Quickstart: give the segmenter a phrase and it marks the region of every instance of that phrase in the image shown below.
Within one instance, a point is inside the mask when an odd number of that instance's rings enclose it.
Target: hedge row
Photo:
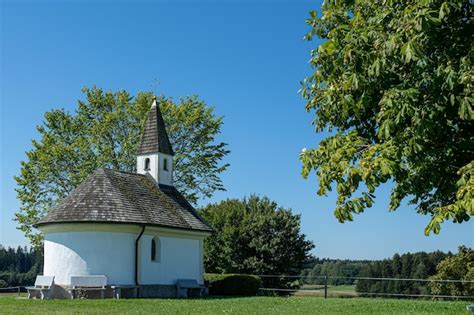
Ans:
[[[252,296],[257,295],[258,291],[262,284],[260,277],[251,275],[237,274],[205,274],[204,278],[207,286],[209,287],[209,294],[212,295],[239,296]]]

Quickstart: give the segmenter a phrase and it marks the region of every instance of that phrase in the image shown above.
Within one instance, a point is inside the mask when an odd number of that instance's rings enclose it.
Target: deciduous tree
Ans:
[[[200,210],[203,217],[213,226],[215,233],[205,241],[205,250],[204,261],[206,272],[217,273],[236,273],[278,275],[298,274],[309,257],[309,252],[314,246],[300,230],[300,215],[293,214],[290,209],[284,209],[265,197],[253,196],[242,200],[229,199],[216,204],[211,204]]]
[[[19,227],[36,247],[41,243],[41,235],[32,229],[32,225],[40,219],[59,200],[67,195],[91,173],[98,168],[103,167],[126,171],[135,172],[137,152],[142,130],[154,97],[152,93],[139,93],[134,99],[127,91],[105,92],[99,88],[83,88],[87,100],[79,100],[76,111],[71,113],[63,109],[55,109],[45,113],[43,123],[38,126],[39,138],[32,140],[32,149],[26,152],[26,160],[21,163],[21,173],[15,177],[18,187],[16,191],[22,207],[16,214],[15,220],[19,223]],[[192,203],[203,197],[209,197],[217,190],[225,190],[219,175],[229,166],[222,161],[229,152],[225,143],[216,141],[216,137],[220,132],[223,117],[217,117],[214,113],[214,109],[194,96],[180,99],[176,102],[169,98],[159,97],[158,102],[164,118],[171,143],[175,152],[174,161],[174,184]]]
[[[439,295],[468,296],[474,296],[474,250],[464,246],[460,246],[457,254],[451,257],[447,257],[438,264],[436,270],[437,271],[435,276],[430,278],[434,280],[464,280],[467,282],[431,282],[429,286],[433,295]]]
[[[306,109],[315,113],[314,124],[317,131],[330,130],[330,135],[321,141],[317,148],[305,150],[300,154],[305,178],[313,171],[317,174],[319,185],[318,195],[324,195],[335,186],[338,195],[335,207],[335,215],[340,222],[352,220],[354,215],[373,205],[375,189],[383,183],[394,182],[390,198],[390,210],[396,210],[404,198],[410,198],[409,203],[415,205],[419,213],[433,215],[424,233],[439,232],[441,223],[446,220],[462,223],[474,215],[474,104],[473,88],[474,34],[472,1],[465,0],[353,1],[338,1],[325,1],[320,16],[312,11],[307,23],[312,27],[306,37],[310,41],[316,36],[325,41],[311,52],[310,64],[315,71],[302,82],[301,94],[307,101]]]

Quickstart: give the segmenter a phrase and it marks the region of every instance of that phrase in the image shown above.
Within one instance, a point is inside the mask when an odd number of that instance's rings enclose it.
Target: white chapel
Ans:
[[[56,286],[65,288],[62,293],[60,289],[55,292],[56,297],[67,295],[67,289],[71,284],[71,276],[106,275],[107,286],[128,286],[138,288],[139,297],[176,297],[176,284],[179,279],[192,279],[203,285],[203,240],[212,233],[212,228],[199,216],[193,207],[173,185],[173,152],[159,107],[155,99],[149,113],[141,141],[137,158],[137,174],[102,168],[92,173],[73,191],[35,225],[44,235],[44,276],[53,276]]]

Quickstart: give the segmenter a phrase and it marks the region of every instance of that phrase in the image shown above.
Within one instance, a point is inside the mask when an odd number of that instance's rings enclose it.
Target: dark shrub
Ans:
[[[0,288],[6,288],[8,285],[6,281],[0,279]]]
[[[3,271],[5,272],[0,272],[0,280],[2,280],[6,282],[7,284],[7,286],[12,286],[16,285],[16,273],[13,271]]]
[[[209,286],[209,294],[212,295],[240,296],[253,296],[257,294],[262,283],[260,277],[251,275],[235,274],[206,274],[205,277],[206,284]]]

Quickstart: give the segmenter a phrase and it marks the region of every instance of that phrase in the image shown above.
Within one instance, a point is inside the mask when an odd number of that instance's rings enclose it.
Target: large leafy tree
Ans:
[[[396,210],[404,198],[409,198],[419,213],[433,215],[425,231],[427,235],[432,231],[439,234],[441,222],[448,220],[460,223],[469,220],[474,213],[474,133],[473,84],[474,32],[472,3],[468,0],[350,1],[325,1],[320,17],[312,11],[307,23],[312,27],[306,37],[309,41],[317,36],[325,41],[311,52],[310,64],[315,71],[302,82],[301,95],[307,99],[306,109],[315,113],[314,125],[318,131],[328,130],[331,134],[321,141],[316,149],[303,150],[300,156],[303,164],[303,174],[306,178],[313,171],[317,174],[319,185],[318,195],[324,195],[335,186],[338,195],[334,214],[340,222],[354,219],[353,215],[373,205],[375,189],[384,182],[394,182],[389,209]]]
[[[284,209],[268,199],[252,195],[247,199],[240,200],[236,199],[228,199],[215,204],[211,204],[200,210],[201,215],[213,226],[215,233],[206,239],[204,248],[205,252],[204,261],[206,272],[226,273],[266,274],[279,275],[298,274],[309,257],[309,252],[314,246],[300,230],[300,215],[295,215],[288,209]]]
[[[26,153],[27,159],[21,163],[21,173],[15,179],[18,185],[17,193],[22,206],[15,216],[20,228],[35,246],[41,244],[41,235],[31,227],[38,220],[56,203],[70,192],[98,167],[105,167],[134,173],[136,165],[136,155],[143,127],[154,96],[150,93],[140,92],[134,99],[127,91],[107,92],[95,87],[82,89],[86,97],[85,101],[80,100],[76,111],[72,114],[63,109],[52,110],[45,113],[43,123],[37,127],[41,139],[32,141],[33,148]],[[175,152],[174,161],[174,184],[191,202],[195,202],[201,197],[209,197],[217,190],[225,190],[219,175],[229,166],[221,161],[229,152],[225,143],[216,141],[215,137],[219,134],[222,124],[222,117],[217,117],[212,108],[196,97],[186,97],[176,102],[169,98],[159,97],[158,102],[164,118],[171,143]]]

